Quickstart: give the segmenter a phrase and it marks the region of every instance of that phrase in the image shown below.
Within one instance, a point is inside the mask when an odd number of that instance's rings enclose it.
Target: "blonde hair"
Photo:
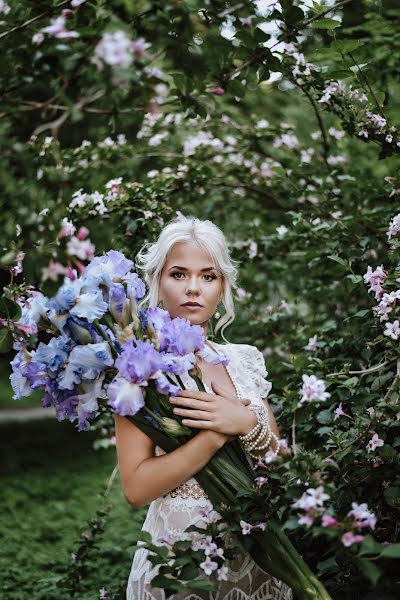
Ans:
[[[163,228],[156,242],[145,244],[138,253],[136,257],[136,265],[144,274],[144,278],[148,288],[148,292],[139,305],[157,306],[158,302],[159,283],[161,275],[167,256],[175,244],[181,242],[196,242],[212,257],[215,268],[222,274],[223,286],[223,295],[221,300],[226,313],[217,321],[215,332],[221,331],[221,335],[225,342],[224,329],[233,321],[235,316],[232,290],[236,288],[237,268],[235,263],[239,263],[230,257],[230,253],[226,239],[221,229],[209,220],[201,220],[197,218],[180,215]]]

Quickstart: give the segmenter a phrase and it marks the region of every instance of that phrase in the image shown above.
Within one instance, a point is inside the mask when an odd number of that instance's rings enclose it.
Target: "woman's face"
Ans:
[[[179,317],[186,318],[193,324],[206,325],[209,319],[215,312],[223,293],[223,277],[215,268],[211,256],[199,245],[195,242],[179,242],[173,246],[166,259],[161,275],[159,285],[159,298],[163,303],[164,308],[169,312],[172,318]]]

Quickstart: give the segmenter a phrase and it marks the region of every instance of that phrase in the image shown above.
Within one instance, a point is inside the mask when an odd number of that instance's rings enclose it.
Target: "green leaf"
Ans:
[[[244,97],[246,91],[244,87],[239,81],[234,80],[229,82],[228,87],[228,91],[234,95],[240,98]]]
[[[328,571],[330,571],[336,567],[338,567],[338,565],[334,556],[318,563],[317,567],[320,573],[324,573]]]
[[[391,485],[393,486],[388,486],[384,491],[384,497],[387,504],[392,507],[398,509],[400,509],[400,485]]]
[[[341,26],[341,22],[337,20],[333,19],[318,19],[320,20],[316,20],[313,24],[313,27],[317,29],[332,30]]]
[[[396,451],[394,449],[391,445],[387,444],[384,444],[379,450],[379,454],[385,461],[386,462],[391,462],[396,459],[397,455]]]
[[[270,70],[266,67],[262,67],[258,70],[257,75],[258,73],[258,80],[259,82],[267,80],[270,78]]]
[[[349,378],[342,382],[341,381],[341,385],[343,385],[347,387],[352,388],[356,386],[358,382],[359,378],[355,376]]]
[[[355,284],[357,284],[363,282],[363,277],[360,275],[359,275],[350,274],[345,277],[349,279]]]
[[[400,543],[396,543],[398,544],[391,544],[387,546],[385,546],[381,553],[380,557],[385,558],[400,558]]]
[[[348,268],[348,262],[340,257],[336,255],[329,255],[327,258],[336,262],[340,264],[346,268]]]
[[[209,580],[196,580],[190,582],[190,586],[192,589],[207,590],[211,591],[216,589],[216,584]]]
[[[364,310],[359,311],[353,315],[353,319],[355,317],[363,318],[372,312],[371,311],[370,309],[366,309]]]
[[[373,96],[372,94],[368,92],[367,95],[368,99],[370,103],[376,106],[376,102],[378,102],[379,106],[383,106],[385,99],[385,93],[379,91],[375,92],[375,90]]]
[[[3,296],[0,300],[0,317],[12,321],[17,321],[20,319],[22,312],[20,306],[12,300]]]
[[[369,534],[365,536],[358,553],[358,556],[367,556],[365,555],[373,556],[381,555],[380,554],[383,548],[381,544],[376,541],[372,535]]]
[[[357,559],[357,563],[360,569],[366,578],[375,586],[381,576],[382,572],[372,561],[364,559]]]
[[[360,64],[354,65],[349,67],[350,69],[353,73],[358,73],[356,72],[360,71],[370,63],[362,63]]]
[[[360,40],[336,40],[331,43],[330,47],[337,52],[343,54],[351,52],[365,44],[365,42]]]
[[[332,420],[332,414],[330,410],[326,409],[317,414],[317,421],[322,424],[325,425],[329,424]]]
[[[6,329],[4,329],[0,331],[0,353],[6,353],[8,352],[12,349],[13,345],[13,340],[12,335],[10,331]]]

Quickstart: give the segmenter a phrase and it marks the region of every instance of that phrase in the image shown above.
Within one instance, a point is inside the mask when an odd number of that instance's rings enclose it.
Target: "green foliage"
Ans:
[[[2,281],[11,297],[29,297],[29,288],[21,289],[22,280],[52,295],[66,272],[48,278],[52,261],[78,270],[87,261],[70,250],[71,235],[61,235],[63,218],[71,219],[78,230],[85,225],[97,253],[114,247],[133,257],[143,244],[154,239],[163,225],[179,211],[210,219],[224,229],[240,267],[235,324],[227,334],[231,342],[254,343],[264,352],[273,389],[269,397],[282,433],[294,451],[293,459],[270,469],[270,511],[277,511],[307,560],[318,572],[334,598],[394,599],[398,593],[398,547],[399,473],[398,342],[384,335],[385,324],[374,316],[375,299],[362,282],[368,266],[382,265],[389,275],[384,286],[395,291],[399,274],[398,236],[387,237],[390,220],[396,215],[400,181],[397,174],[399,103],[399,10],[395,3],[347,3],[337,9],[315,2],[310,10],[290,1],[280,2],[281,8],[255,14],[253,2],[124,2],[87,1],[67,15],[66,28],[81,35],[66,41],[47,34],[41,44],[32,43],[32,36],[61,13],[59,3],[15,2],[0,26],[4,49],[0,78],[3,94],[0,142],[2,150],[1,251]],[[338,531],[317,524],[309,529],[300,526],[291,506],[306,488],[322,486],[329,492],[329,511],[345,524],[352,502],[367,503],[377,516],[377,530],[366,535],[360,546],[343,547]],[[133,41],[141,37],[152,45],[125,67],[91,62],[103,34],[122,30]],[[299,404],[302,375],[314,375],[324,381],[329,395],[325,400]],[[5,351],[19,334],[15,305],[3,300],[0,317],[6,321],[0,342]],[[80,519],[76,504],[63,528],[66,541],[95,508],[94,502]],[[12,565],[12,589],[25,591],[28,579]],[[32,562],[31,581],[45,578],[43,562]],[[25,252],[24,274],[10,273],[20,251]],[[375,432],[384,443],[369,453],[366,448]],[[67,475],[80,488],[84,485],[73,465]],[[7,501],[15,512],[14,501],[23,492],[13,487]],[[60,492],[57,485],[48,494],[52,511]],[[52,583],[43,583],[43,596],[49,598]],[[125,554],[127,541],[122,534],[118,547]],[[113,519],[123,505],[116,502],[110,514]],[[57,537],[56,527],[50,526],[49,536]],[[398,318],[395,304],[388,317]],[[340,402],[345,415],[335,415]],[[117,577],[128,571],[122,564]],[[228,23],[230,33],[221,35]]]

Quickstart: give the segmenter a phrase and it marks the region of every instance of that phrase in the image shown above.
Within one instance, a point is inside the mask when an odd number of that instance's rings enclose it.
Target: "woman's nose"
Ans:
[[[188,294],[193,293],[194,293],[198,294],[200,290],[199,287],[199,283],[197,279],[198,278],[191,278],[188,282],[186,291]]]

